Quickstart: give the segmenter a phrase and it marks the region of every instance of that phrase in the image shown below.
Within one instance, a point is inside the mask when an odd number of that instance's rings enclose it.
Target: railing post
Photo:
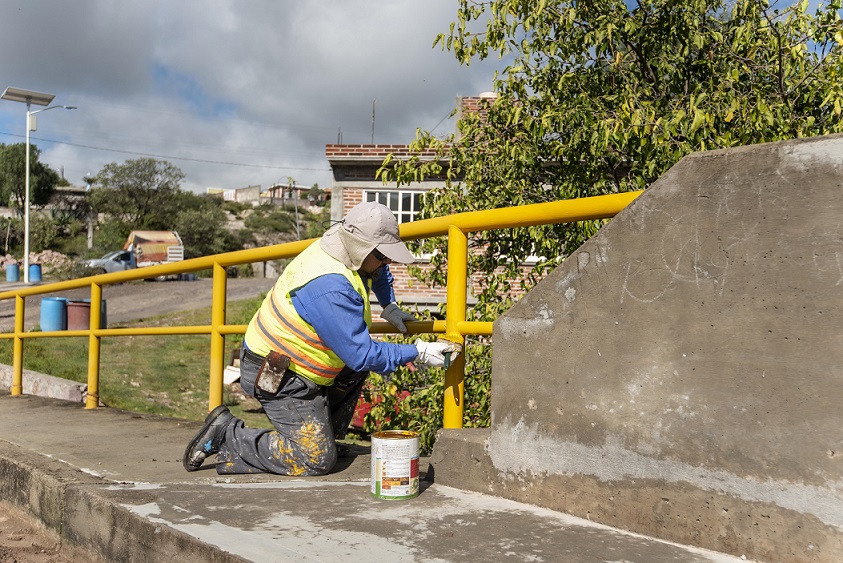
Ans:
[[[224,334],[220,332],[220,327],[225,325],[226,317],[226,296],[227,276],[225,268],[218,263],[214,263],[213,270],[213,278],[211,324],[209,395],[209,411],[222,404],[223,392],[223,383],[225,340]]]
[[[16,294],[15,301],[15,316],[14,327],[15,335],[13,345],[13,367],[12,382],[10,391],[12,396],[22,395],[23,363],[23,340],[20,336],[24,331],[25,301],[22,296]]]
[[[445,339],[464,346],[464,337],[458,330],[459,323],[465,321],[467,293],[467,234],[453,224],[448,230],[448,258]],[[465,354],[461,352],[446,371],[444,385],[444,405],[443,428],[463,428],[464,398]]]
[[[101,318],[102,288],[100,284],[92,283],[91,288],[91,295],[89,329],[88,379],[85,409],[96,409],[99,405],[99,394],[98,389],[99,385],[100,363],[100,348],[101,338],[93,333],[95,330],[100,328]]]

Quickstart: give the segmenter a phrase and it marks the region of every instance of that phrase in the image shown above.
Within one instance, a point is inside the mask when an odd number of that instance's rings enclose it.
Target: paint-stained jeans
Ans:
[[[246,393],[254,395],[261,403],[275,430],[247,428],[241,420],[235,418],[226,430],[225,440],[217,456],[217,473],[222,474],[269,473],[284,475],[309,476],[326,474],[335,466],[337,458],[335,439],[345,437],[368,372],[351,372],[347,367],[342,371],[332,386],[321,386],[288,371],[277,394],[273,395],[253,387],[260,365],[241,355],[241,385]]]

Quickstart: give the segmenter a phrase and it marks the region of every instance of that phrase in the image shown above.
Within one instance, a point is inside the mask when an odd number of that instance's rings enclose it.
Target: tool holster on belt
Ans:
[[[274,350],[268,353],[259,370],[255,383],[256,387],[268,393],[276,394],[280,388],[284,376],[290,364],[291,358]]]

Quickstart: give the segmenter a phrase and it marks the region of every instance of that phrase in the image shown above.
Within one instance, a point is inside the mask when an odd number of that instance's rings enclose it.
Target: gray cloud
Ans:
[[[453,109],[457,95],[474,95],[490,89],[494,63],[460,67],[450,53],[431,47],[436,34],[445,32],[456,17],[456,3],[445,0],[365,2],[361,0],[305,2],[259,0],[153,1],[76,0],[68,3],[43,0],[7,0],[0,4],[0,88],[13,86],[58,94],[54,103],[79,106],[75,112],[53,111],[39,119],[39,131],[32,134],[45,162],[65,169],[66,178],[75,183],[109,162],[122,162],[143,153],[168,158],[188,175],[184,186],[201,192],[206,187],[236,187],[252,184],[268,185],[291,176],[300,184],[330,184],[323,145],[337,141],[340,130],[345,143],[369,143],[372,136],[372,103],[376,99],[374,141],[380,143],[403,143],[411,141],[417,128],[432,129]],[[0,106],[0,143],[20,142],[23,133],[25,107],[4,100]],[[435,129],[438,134],[450,133],[454,124],[449,120]],[[52,144],[40,139],[61,140],[68,144]]]

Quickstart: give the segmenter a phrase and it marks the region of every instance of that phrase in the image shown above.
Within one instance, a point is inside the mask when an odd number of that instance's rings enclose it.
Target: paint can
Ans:
[[[377,498],[389,500],[411,499],[419,495],[419,441],[418,436],[415,432],[400,430],[389,430],[373,433],[371,440],[371,495]]]

